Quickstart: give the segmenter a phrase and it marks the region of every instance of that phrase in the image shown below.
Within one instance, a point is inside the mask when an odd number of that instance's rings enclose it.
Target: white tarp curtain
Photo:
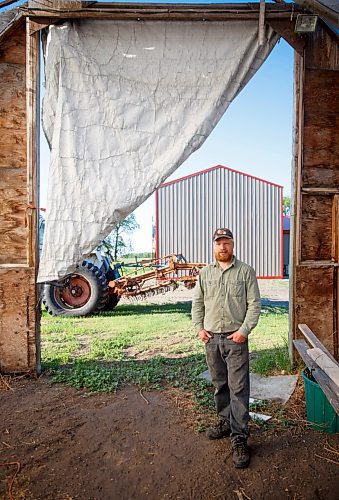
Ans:
[[[278,39],[276,34],[267,28],[265,45],[258,46],[258,21],[196,22],[159,22],[95,21],[89,20],[50,27],[46,47],[46,90],[43,109],[43,124],[51,150],[45,236],[38,281],[42,282],[57,279],[72,271],[115,226],[151,195],[154,191],[192,152],[199,148],[216,125],[232,100],[266,59]]]

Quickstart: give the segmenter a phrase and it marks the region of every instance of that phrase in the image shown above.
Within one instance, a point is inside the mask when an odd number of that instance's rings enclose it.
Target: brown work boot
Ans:
[[[233,455],[233,463],[236,468],[245,468],[249,466],[250,460],[250,454],[249,449],[247,446],[247,440],[243,438],[237,437],[231,443]]]
[[[218,424],[216,425],[218,426],[208,428],[206,434],[207,438],[212,440],[217,439],[221,439],[229,436],[231,431],[228,423],[224,419],[220,419]]]

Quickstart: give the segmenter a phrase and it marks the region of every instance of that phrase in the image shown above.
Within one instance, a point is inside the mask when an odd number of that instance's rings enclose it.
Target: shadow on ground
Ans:
[[[118,305],[115,309],[99,313],[100,315],[107,316],[118,316],[141,315],[155,315],[173,313],[185,313],[189,317],[191,317],[191,301],[187,301],[171,304],[147,304],[143,303],[141,304],[137,303],[125,304]]]

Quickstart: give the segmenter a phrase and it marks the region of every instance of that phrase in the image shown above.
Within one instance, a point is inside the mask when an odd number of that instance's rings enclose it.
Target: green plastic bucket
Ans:
[[[318,431],[330,433],[335,433],[339,432],[339,418],[323,392],[321,388],[312,376],[307,367],[302,372],[302,377],[304,382],[306,401],[307,420],[313,424],[312,427]]]

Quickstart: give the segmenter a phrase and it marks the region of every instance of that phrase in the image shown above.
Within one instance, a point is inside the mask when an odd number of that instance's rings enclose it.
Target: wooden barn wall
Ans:
[[[32,163],[29,158],[31,152],[28,146],[28,138],[27,85],[27,61],[26,27],[24,21],[17,29],[0,42],[0,220],[0,371],[4,373],[13,372],[35,371],[39,364],[37,352],[39,326],[36,304],[37,292],[35,283],[36,267],[35,233],[36,223],[36,209],[27,209],[36,205],[36,176],[32,169]],[[35,92],[30,91],[30,100],[34,99]]]
[[[26,71],[25,67],[26,61],[25,51],[26,47],[25,28],[20,29],[0,45],[0,73],[1,83],[0,106],[0,139],[1,143],[0,154],[0,229],[1,236],[0,243],[0,264],[27,264],[27,229],[24,223],[24,211],[27,201],[27,171],[26,136],[27,132],[26,123]]]
[[[292,288],[294,308],[292,321],[294,337],[300,337],[297,325],[305,322],[338,360],[338,287],[339,221],[338,217],[339,169],[338,160],[339,156],[338,135],[339,126],[338,47],[333,35],[319,23],[316,34],[308,34],[303,56],[296,54],[295,74],[296,78],[295,93],[296,114],[295,133],[295,165],[294,188],[295,201],[294,214],[295,225],[294,267]]]

